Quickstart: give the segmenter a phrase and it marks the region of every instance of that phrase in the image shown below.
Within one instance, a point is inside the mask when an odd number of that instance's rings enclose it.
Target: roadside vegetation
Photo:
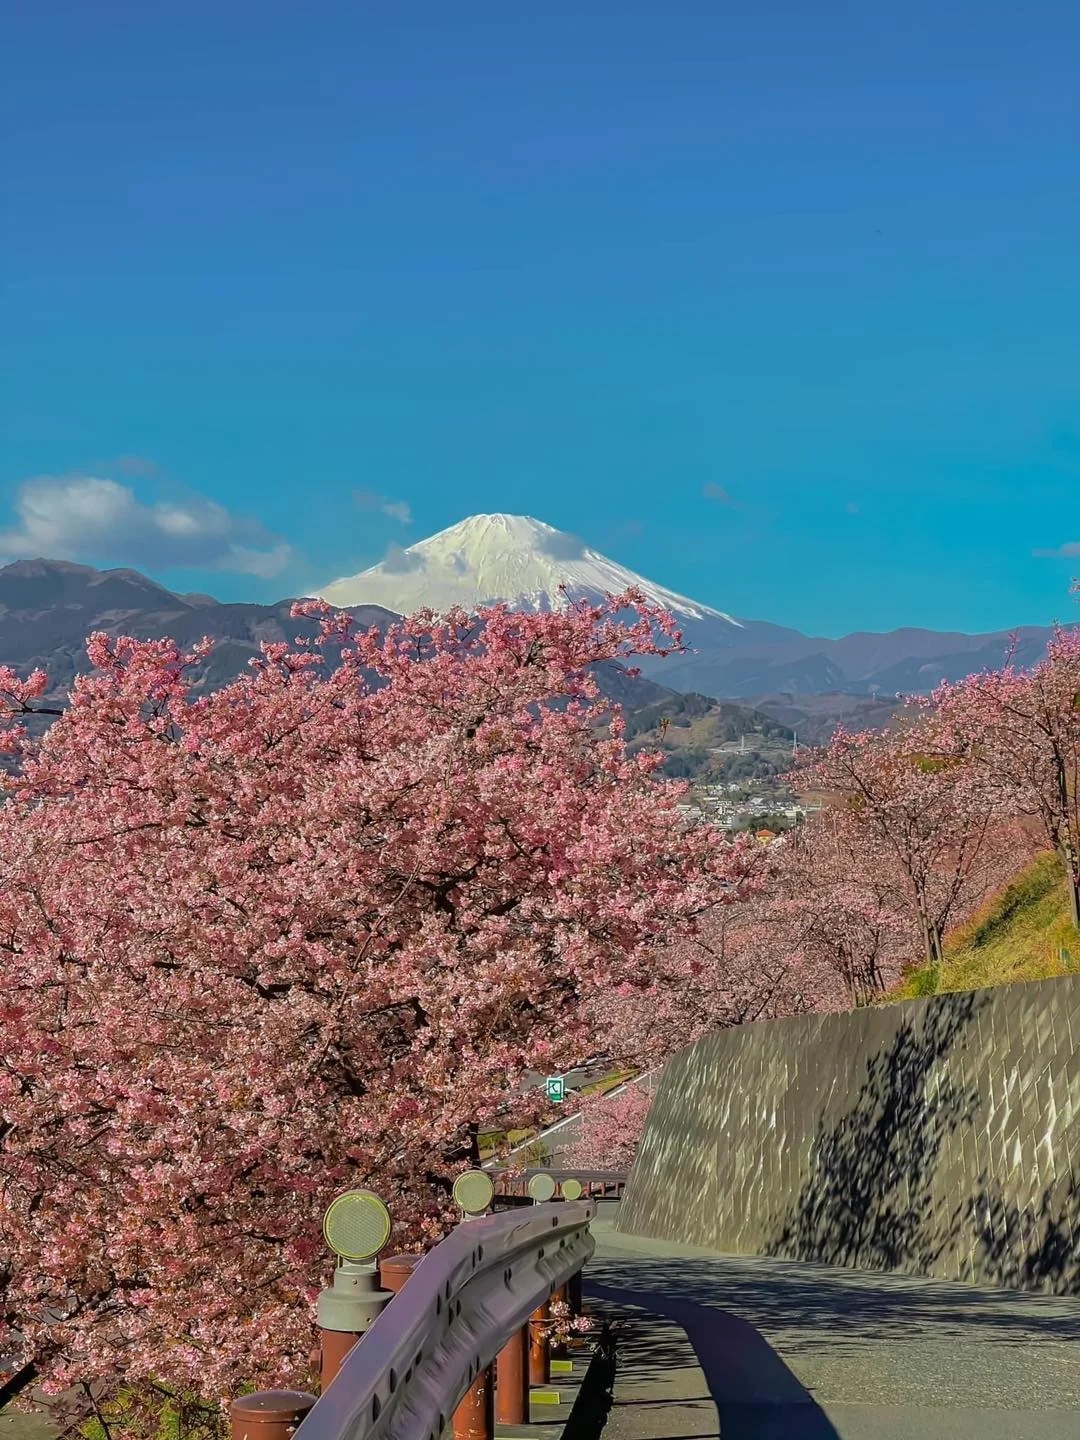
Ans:
[[[1043,852],[985,902],[975,915],[945,936],[943,960],[938,970],[925,965],[911,971],[890,999],[905,999],[934,993],[963,991],[1009,983],[1080,973],[1080,934],[1072,924],[1064,866],[1057,852]]]

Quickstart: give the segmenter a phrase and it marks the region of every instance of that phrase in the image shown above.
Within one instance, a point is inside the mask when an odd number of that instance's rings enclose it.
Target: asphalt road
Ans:
[[[620,1235],[605,1216],[593,1224],[598,1249],[586,1272],[586,1294],[600,1301],[600,1310],[628,1319],[630,1328],[619,1342],[615,1388],[602,1440],[932,1440],[1076,1440],[1080,1435],[1080,1298],[1057,1298],[765,1259],[734,1257]]]

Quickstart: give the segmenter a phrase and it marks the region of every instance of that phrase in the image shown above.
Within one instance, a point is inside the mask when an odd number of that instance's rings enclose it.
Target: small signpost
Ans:
[[[563,1076],[548,1076],[545,1081],[545,1088],[547,1099],[552,1102],[563,1102],[565,1098],[565,1084]]]

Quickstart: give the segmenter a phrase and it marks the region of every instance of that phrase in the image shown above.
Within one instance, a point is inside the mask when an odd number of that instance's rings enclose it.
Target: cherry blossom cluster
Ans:
[[[0,1353],[31,1356],[52,1393],[93,1380],[105,1393],[149,1382],[206,1398],[235,1394],[244,1382],[290,1386],[307,1381],[314,1299],[328,1272],[320,1215],[333,1194],[355,1185],[376,1189],[392,1208],[396,1249],[433,1243],[457,1218],[449,1193],[454,1175],[474,1160],[480,1119],[525,1123],[539,1115],[538,1096],[521,1085],[528,1070],[564,1070],[598,1044],[606,998],[680,987],[684,961],[659,947],[753,889],[751,846],[681,825],[677,806],[685,787],[656,779],[657,756],[626,754],[621,717],[599,698],[591,668],[679,645],[672,621],[634,592],[555,615],[422,613],[379,632],[352,633],[350,618],[312,601],[293,610],[320,622],[316,643],[265,644],[249,675],[214,693],[199,690],[199,671],[213,648],[94,634],[67,705],[40,738],[26,733],[47,679],[0,670],[0,743],[15,760],[0,810]]]

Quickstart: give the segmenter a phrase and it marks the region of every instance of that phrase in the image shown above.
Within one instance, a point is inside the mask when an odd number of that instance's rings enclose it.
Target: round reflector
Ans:
[[[494,1185],[491,1177],[487,1172],[479,1170],[465,1171],[457,1177],[453,1186],[453,1197],[458,1206],[467,1214],[476,1215],[484,1213],[490,1204],[494,1193]]]
[[[391,1217],[385,1203],[373,1192],[361,1188],[343,1193],[332,1201],[324,1216],[323,1233],[329,1247],[343,1259],[358,1262],[372,1260],[386,1245],[391,1235]]]
[[[545,1202],[552,1199],[556,1190],[556,1183],[548,1172],[540,1172],[531,1177],[527,1187],[529,1195],[536,1201]]]

